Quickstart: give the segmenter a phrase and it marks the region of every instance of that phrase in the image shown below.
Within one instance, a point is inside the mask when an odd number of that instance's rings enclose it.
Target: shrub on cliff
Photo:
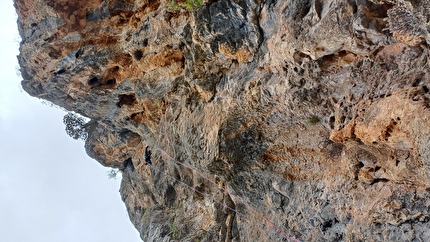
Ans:
[[[188,11],[194,11],[194,10],[202,5],[203,5],[204,1],[202,0],[188,0],[182,1],[174,0],[170,0],[168,3],[169,6],[171,10],[176,11],[180,11],[178,10],[184,9]]]
[[[86,123],[84,119],[84,118],[78,116],[78,115],[68,112],[63,118],[63,122],[65,125],[65,130],[68,135],[74,139],[79,139],[86,140],[88,136],[88,133],[86,127]]]

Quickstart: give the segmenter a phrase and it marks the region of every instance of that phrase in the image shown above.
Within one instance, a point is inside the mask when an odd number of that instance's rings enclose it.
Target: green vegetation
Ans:
[[[174,223],[174,221],[170,221],[168,225],[169,228],[171,232],[169,233],[171,233],[171,237],[174,239],[175,239],[179,238],[179,234],[177,226]]]
[[[203,5],[204,1],[202,0],[187,0],[179,2],[176,0],[170,0],[168,4],[169,8],[175,11],[179,11],[182,9],[184,9],[191,12],[191,11],[195,11],[194,10],[202,5]]]
[[[68,112],[63,118],[63,122],[65,125],[65,129],[67,134],[74,139],[81,139],[85,141],[88,137],[87,124],[84,118],[76,114]]]
[[[173,239],[178,239],[181,235],[181,233],[175,223],[176,223],[175,220],[176,216],[176,212],[172,213],[174,214],[170,214],[169,219],[169,223],[166,225],[168,226],[170,230],[170,234]]]
[[[116,179],[117,175],[119,171],[120,170],[114,169],[113,168],[107,172],[107,175],[109,179]]]
[[[314,125],[320,122],[320,118],[318,116],[314,115],[313,115],[309,117],[308,116],[307,123],[313,125]]]

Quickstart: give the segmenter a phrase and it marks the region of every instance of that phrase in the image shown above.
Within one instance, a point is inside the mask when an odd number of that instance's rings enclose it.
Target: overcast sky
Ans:
[[[137,231],[130,222],[119,193],[120,176],[116,180],[107,178],[108,168],[104,168],[94,160],[87,157],[83,147],[83,142],[74,140],[65,133],[62,118],[65,114],[62,110],[42,104],[41,100],[31,97],[20,89],[20,78],[17,73],[18,36],[16,24],[16,16],[12,0],[0,0],[0,105],[0,242],[135,242],[140,241]]]

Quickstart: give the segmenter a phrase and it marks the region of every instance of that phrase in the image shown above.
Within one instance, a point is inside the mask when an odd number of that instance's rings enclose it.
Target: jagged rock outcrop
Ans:
[[[68,1],[64,0],[15,0],[20,33],[22,37],[20,61],[24,89],[30,94],[86,116],[92,120],[86,145],[88,154],[104,165],[122,169],[123,175],[121,193],[132,221],[145,241],[281,241],[295,238],[305,241],[430,241],[430,110],[429,42],[430,1],[397,0],[301,0],[281,1],[235,0],[200,1],[112,0]],[[151,146],[153,166],[145,165],[145,146]]]

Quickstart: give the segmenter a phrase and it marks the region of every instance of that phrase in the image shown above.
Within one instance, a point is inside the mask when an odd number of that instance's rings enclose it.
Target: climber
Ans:
[[[144,158],[145,156],[145,159],[146,165],[150,165],[152,164],[151,157],[151,152],[148,148],[150,147],[148,146],[146,146],[145,153]]]

